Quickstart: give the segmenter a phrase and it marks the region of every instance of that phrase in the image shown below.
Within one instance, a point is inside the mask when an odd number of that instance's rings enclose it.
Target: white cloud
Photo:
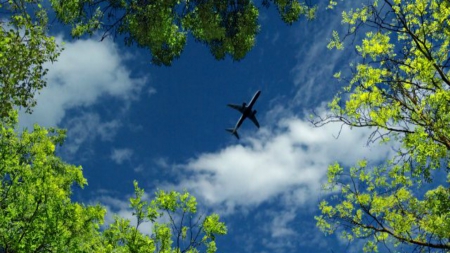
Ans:
[[[308,121],[294,116],[280,120],[273,129],[263,128],[255,136],[244,138],[241,144],[229,146],[216,152],[202,154],[179,167],[183,169],[180,188],[185,188],[208,203],[228,212],[232,212],[237,208],[251,208],[279,197],[284,206],[297,206],[315,203],[319,197],[321,185],[325,179],[328,165],[337,161],[349,166],[354,164],[358,159],[369,158],[374,162],[382,160],[391,155],[392,150],[388,146],[366,147],[367,136],[371,133],[369,129],[350,129],[344,127],[338,139],[332,136],[337,136],[341,128],[341,124],[331,123],[320,128],[315,128]]]
[[[293,230],[289,223],[293,222],[296,217],[296,213],[295,211],[291,209],[292,210],[287,210],[279,212],[275,212],[270,216],[273,216],[271,222],[267,224],[268,226],[268,230],[273,238],[285,238],[289,236],[293,236],[297,235],[297,232]]]
[[[157,90],[153,87],[149,87],[151,88],[148,88],[147,92],[148,96],[151,96],[157,93]]]
[[[200,203],[225,216],[233,217],[242,215],[257,214],[256,217],[248,217],[250,225],[253,221],[258,225],[253,228],[249,237],[255,236],[257,241],[272,252],[295,252],[300,246],[315,250],[326,250],[331,247],[324,235],[316,227],[312,215],[317,212],[317,204],[322,197],[328,193],[322,191],[321,186],[325,182],[328,165],[337,161],[346,166],[354,166],[356,161],[366,158],[372,164],[378,163],[392,156],[394,152],[390,145],[375,145],[367,146],[367,139],[372,132],[372,129],[349,128],[337,123],[331,123],[319,128],[314,127],[310,122],[281,107],[275,107],[273,111],[267,113],[266,118],[273,119],[276,124],[263,127],[253,135],[243,137],[238,143],[216,151],[201,154],[183,164],[174,165],[178,170],[179,182],[169,187],[185,189],[198,198]],[[324,116],[326,112],[322,108],[318,109],[320,116]],[[241,236],[247,236],[244,231]]]
[[[161,168],[166,169],[170,168],[170,165],[168,159],[163,157],[158,157],[160,158],[156,158],[155,157],[154,162],[157,166]]]
[[[94,39],[89,39],[85,40],[78,40],[71,42],[65,42],[65,49],[55,63],[46,65],[49,71],[46,77],[48,83],[46,87],[36,96],[37,104],[32,115],[22,114],[22,125],[30,127],[35,123],[45,126],[55,126],[59,124],[64,117],[67,110],[79,107],[87,107],[95,104],[102,96],[111,96],[126,101],[132,100],[140,90],[145,82],[147,78],[132,78],[128,69],[124,66],[123,62],[126,57],[120,53],[116,45],[111,40],[106,40],[100,43]],[[58,38],[58,41],[62,42],[62,38]]]
[[[95,113],[85,113],[80,116],[72,118],[68,121],[66,127],[71,130],[67,132],[67,142],[62,148],[70,154],[75,154],[79,149],[81,145],[87,141],[92,141],[98,138],[99,136],[102,141],[111,141],[116,134],[121,124],[118,120],[114,120],[106,122],[101,122],[100,116]]]
[[[259,219],[257,222],[262,225],[262,230],[266,235],[262,241],[264,246],[268,248],[270,252],[297,252],[299,248],[303,248],[305,252],[327,252],[329,240],[326,240],[327,236],[320,231],[316,226],[316,221],[314,220],[312,212],[305,211],[305,205],[299,206],[292,205],[274,207],[269,205],[267,208],[257,210],[259,214],[261,212],[264,219]],[[315,206],[313,211],[317,211],[317,206]]]
[[[126,148],[122,149],[113,149],[112,153],[110,157],[112,160],[118,164],[122,164],[124,161],[129,160],[130,160],[133,154],[133,150]]]
[[[139,165],[135,167],[134,167],[133,171],[137,173],[140,173],[144,171],[144,166],[141,164]]]
[[[329,100],[343,86],[332,76],[335,72],[348,70],[347,67],[354,59],[355,54],[351,46],[342,50],[329,50],[327,46],[332,36],[332,31],[337,31],[342,35],[347,32],[347,27],[341,23],[342,16],[340,14],[345,9],[349,9],[354,3],[348,2],[344,2],[339,4],[333,12],[324,8],[319,8],[317,15],[319,18],[312,21],[314,25],[306,25],[302,23],[297,24],[298,28],[297,30],[298,50],[296,53],[298,61],[291,71],[294,77],[292,82],[296,85],[294,104],[309,108],[316,106],[325,100]],[[305,38],[305,34],[311,35]]]

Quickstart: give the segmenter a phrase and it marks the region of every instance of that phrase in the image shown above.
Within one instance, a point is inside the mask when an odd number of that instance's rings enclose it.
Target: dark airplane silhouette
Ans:
[[[227,131],[231,133],[239,139],[239,136],[237,131],[240,126],[245,119],[248,118],[259,128],[260,127],[255,115],[257,112],[256,110],[252,110],[252,108],[259,96],[261,92],[262,91],[257,91],[251,100],[248,106],[247,106],[245,102],[241,105],[243,106],[232,104],[228,104],[228,106],[237,110],[242,113],[242,114],[237,123],[235,127],[233,128],[226,129]]]

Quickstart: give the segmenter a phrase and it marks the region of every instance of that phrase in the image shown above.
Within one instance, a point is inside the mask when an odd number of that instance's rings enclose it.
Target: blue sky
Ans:
[[[229,234],[218,241],[219,252],[333,252],[360,252],[353,246],[349,246],[334,235],[326,237],[315,226],[314,215],[318,215],[318,202],[328,195],[319,188],[326,178],[326,166],[337,161],[350,166],[359,159],[368,158],[375,163],[386,158],[393,151],[387,146],[366,147],[368,130],[344,129],[338,139],[340,124],[331,124],[316,129],[307,121],[310,113],[326,114],[326,104],[340,88],[340,84],[332,78],[333,74],[352,62],[351,45],[347,51],[330,51],[326,47],[333,30],[341,30],[339,10],[319,11],[317,20],[308,22],[303,19],[291,26],[284,25],[273,8],[261,11],[261,29],[254,48],[240,63],[230,60],[216,61],[206,47],[190,39],[180,59],[176,60],[171,67],[151,66],[149,53],[143,49],[124,47],[120,40],[99,42],[97,37],[72,40],[62,31],[53,31],[65,49],[56,63],[48,65],[48,85],[37,97],[38,104],[32,115],[21,114],[21,125],[29,127],[35,122],[45,126],[56,126],[68,129],[68,137],[65,144],[59,151],[63,158],[71,163],[81,165],[90,185],[83,190],[76,190],[74,199],[88,203],[101,203],[108,208],[107,220],[111,221],[112,213],[131,218],[127,200],[133,192],[132,180],[137,180],[150,196],[157,189],[187,190],[197,197],[202,211],[219,213],[228,226]],[[241,140],[237,140],[224,129],[234,126],[240,114],[225,104],[248,102],[258,89],[262,92],[254,108],[261,126],[259,130],[249,122],[244,122],[240,130]]]

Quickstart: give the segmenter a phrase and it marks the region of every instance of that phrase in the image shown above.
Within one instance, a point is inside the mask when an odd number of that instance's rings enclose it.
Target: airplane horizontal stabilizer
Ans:
[[[237,110],[242,113],[245,109],[245,107],[241,105],[232,104],[228,104],[226,105],[232,108]]]
[[[225,130],[231,133],[238,139],[240,139],[238,134],[237,130],[233,128],[230,128]]]

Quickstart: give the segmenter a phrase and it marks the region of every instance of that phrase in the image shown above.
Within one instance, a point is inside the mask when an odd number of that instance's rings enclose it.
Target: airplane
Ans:
[[[253,106],[258,98],[261,92],[261,91],[258,90],[253,97],[248,105],[244,102],[242,105],[228,104],[228,106],[232,108],[237,110],[242,113],[241,117],[239,119],[234,128],[229,128],[225,130],[231,133],[239,140],[239,136],[237,131],[238,129],[246,118],[248,118],[259,128],[260,126],[255,116],[257,112],[256,110],[252,110]]]

